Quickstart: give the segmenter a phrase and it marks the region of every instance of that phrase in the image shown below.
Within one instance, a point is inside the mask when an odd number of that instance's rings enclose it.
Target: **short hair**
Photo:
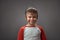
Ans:
[[[25,10],[25,15],[26,17],[26,13],[29,12],[33,14],[36,14],[38,19],[38,13],[37,9],[33,7],[30,7]]]

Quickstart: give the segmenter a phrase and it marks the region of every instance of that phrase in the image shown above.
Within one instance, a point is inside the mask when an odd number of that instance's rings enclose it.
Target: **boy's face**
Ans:
[[[37,21],[37,15],[30,12],[27,12],[26,15],[26,19],[29,24],[34,25]]]

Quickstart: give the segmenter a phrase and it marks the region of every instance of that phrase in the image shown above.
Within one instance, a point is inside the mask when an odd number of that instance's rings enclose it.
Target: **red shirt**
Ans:
[[[19,31],[18,34],[17,40],[24,40],[24,30],[26,26],[22,26]],[[40,34],[41,40],[46,40],[46,37],[43,29],[42,26],[38,26],[38,27],[41,31],[41,36]]]

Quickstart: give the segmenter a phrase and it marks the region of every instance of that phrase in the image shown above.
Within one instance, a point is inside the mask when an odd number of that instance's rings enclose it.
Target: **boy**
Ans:
[[[43,30],[42,26],[37,25],[37,22],[36,24],[38,17],[38,13],[36,8],[33,8],[31,7],[27,9],[26,8],[25,15],[27,22],[27,24],[21,27],[18,33],[18,37],[17,40],[46,40],[46,37]]]

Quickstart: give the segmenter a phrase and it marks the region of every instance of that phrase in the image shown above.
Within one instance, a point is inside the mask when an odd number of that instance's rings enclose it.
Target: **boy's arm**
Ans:
[[[39,26],[39,28],[41,31],[41,36],[40,34],[41,40],[46,40],[46,36],[42,27],[43,26]]]
[[[41,28],[41,40],[46,40],[46,36],[42,27]]]
[[[17,40],[23,40],[24,38],[24,34],[23,36],[24,31],[24,27],[21,27],[18,33],[18,37]]]

